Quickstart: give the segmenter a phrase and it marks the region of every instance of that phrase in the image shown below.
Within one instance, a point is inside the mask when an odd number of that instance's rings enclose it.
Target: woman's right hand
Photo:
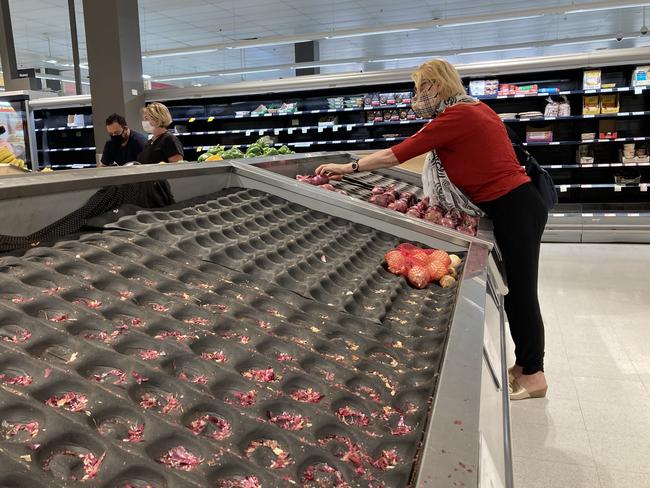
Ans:
[[[347,163],[341,164],[336,164],[330,163],[319,166],[315,171],[315,174],[325,176],[332,180],[341,180],[343,175],[351,173],[352,171],[351,165]]]

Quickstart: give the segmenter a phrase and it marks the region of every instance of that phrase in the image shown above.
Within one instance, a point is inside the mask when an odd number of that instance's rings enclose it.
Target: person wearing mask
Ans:
[[[158,102],[154,102],[146,106],[142,111],[142,115],[143,119],[142,124],[144,131],[152,135],[151,139],[147,143],[137,159],[140,164],[157,164],[161,162],[170,163],[176,163],[182,160],[184,153],[182,144],[177,137],[166,129],[172,122],[171,114],[166,106]]]
[[[544,201],[517,159],[504,124],[495,112],[483,103],[467,95],[457,70],[445,60],[432,60],[420,66],[412,75],[415,91],[412,108],[420,117],[433,119],[417,133],[394,147],[380,151],[349,164],[325,164],[317,168],[316,173],[340,179],[341,175],[361,171],[368,171],[394,166],[430,151],[423,172],[423,187],[432,202],[452,202],[460,207],[486,213],[493,220],[495,240],[501,252],[506,271],[509,292],[505,299],[505,307],[515,348],[515,365],[509,369],[510,397],[514,400],[546,396],[547,384],[543,370],[544,348],[544,326],[540,310],[537,288],[540,245],[548,214]]]
[[[130,162],[135,162],[147,143],[147,138],[143,135],[129,128],[124,117],[115,113],[106,118],[106,129],[110,138],[106,143],[102,154],[101,161],[97,166],[123,165]]]

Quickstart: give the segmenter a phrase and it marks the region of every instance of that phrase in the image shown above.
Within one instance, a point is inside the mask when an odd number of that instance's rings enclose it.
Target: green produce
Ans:
[[[275,148],[271,147],[264,149],[264,155],[267,156],[271,156],[278,155],[279,153],[279,151]]]
[[[284,145],[279,148],[278,153],[283,155],[287,154],[291,154],[293,153],[288,146]]]
[[[256,157],[260,156],[264,153],[264,149],[257,145],[251,145],[248,149],[245,155],[245,157]]]
[[[212,154],[208,152],[200,155],[197,160],[199,162],[203,162],[211,156]]]
[[[262,148],[269,147],[273,146],[274,143],[270,136],[263,136],[256,141],[255,145],[261,146]]]
[[[218,154],[224,150],[223,146],[219,145],[215,146],[211,146],[208,150],[209,153],[212,154]]]

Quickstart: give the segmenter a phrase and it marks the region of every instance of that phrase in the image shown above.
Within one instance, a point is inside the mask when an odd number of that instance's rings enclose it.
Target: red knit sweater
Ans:
[[[400,163],[435,149],[450,180],[468,196],[473,202],[478,203],[494,200],[527,182],[531,181],[517,159],[503,122],[493,110],[483,103],[473,104],[460,103],[448,108],[413,136],[392,148],[393,152]]]

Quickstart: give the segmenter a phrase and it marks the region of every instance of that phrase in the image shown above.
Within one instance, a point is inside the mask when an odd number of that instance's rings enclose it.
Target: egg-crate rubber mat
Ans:
[[[394,236],[311,210],[259,191],[230,188],[214,195],[159,211],[133,211],[102,231],[79,234],[20,252],[0,255],[0,486],[28,488],[82,486],[117,488],[217,487],[408,487],[420,449],[456,298],[457,288],[415,290],[383,268],[382,255],[400,242]]]

